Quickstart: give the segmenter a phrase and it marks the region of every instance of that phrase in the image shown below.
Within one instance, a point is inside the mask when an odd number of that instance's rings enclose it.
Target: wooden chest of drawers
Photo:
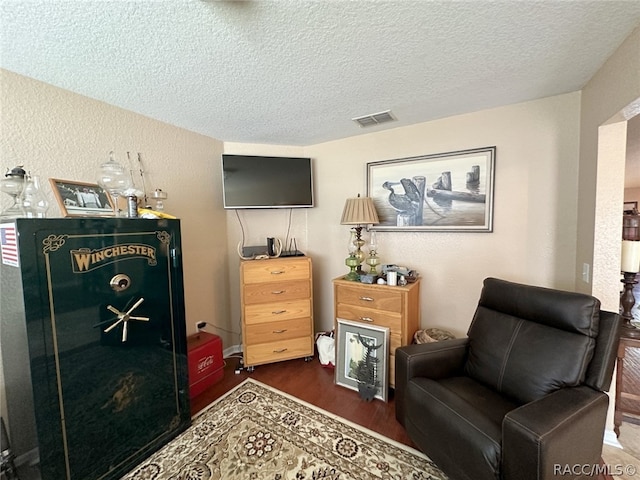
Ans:
[[[262,260],[243,261],[240,266],[244,363],[250,370],[257,365],[303,357],[308,360],[313,357],[313,313],[312,290],[312,265],[309,257],[293,257]]]
[[[420,279],[405,286],[392,286],[372,284],[367,284],[345,280],[341,277],[334,280],[334,317],[337,330],[337,318],[389,328],[390,342],[389,348],[390,356],[388,362],[390,375],[389,384],[395,387],[395,349],[411,343],[415,332],[420,326],[420,302],[419,297]]]

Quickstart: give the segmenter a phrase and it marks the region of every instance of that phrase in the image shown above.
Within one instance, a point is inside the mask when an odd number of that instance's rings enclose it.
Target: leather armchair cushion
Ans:
[[[489,310],[480,307],[469,333],[470,345],[465,371],[469,376],[522,403],[530,402],[560,388],[577,386],[583,382],[589,362],[592,358],[595,341],[591,337],[550,327]]]
[[[488,278],[484,280],[484,285],[479,302],[480,306],[551,327],[592,337],[597,337],[600,315],[600,301],[594,297],[578,293],[514,283],[494,278]]]
[[[518,406],[485,386],[467,377],[455,377],[439,380],[418,377],[411,380],[406,387],[406,399],[405,426],[409,435],[420,449],[426,452],[437,465],[446,466],[450,476],[461,479],[480,480],[498,478],[501,467],[502,420],[507,413]]]
[[[576,386],[584,382],[588,366],[593,356],[599,329],[600,303],[596,298],[574,293],[516,284],[488,277],[485,282],[476,312],[468,333],[470,347],[465,369],[466,374],[521,403],[530,402],[560,388]]]

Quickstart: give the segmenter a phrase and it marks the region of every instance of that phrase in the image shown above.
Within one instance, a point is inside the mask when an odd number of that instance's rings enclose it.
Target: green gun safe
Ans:
[[[2,263],[0,269],[0,340],[11,446],[18,457],[38,459],[42,480],[98,480],[119,478],[190,425],[190,416],[180,230],[179,221],[165,219],[69,218],[65,219],[18,219],[0,222],[2,237]]]

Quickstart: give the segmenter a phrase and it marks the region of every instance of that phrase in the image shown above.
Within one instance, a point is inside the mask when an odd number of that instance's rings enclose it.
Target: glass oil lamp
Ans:
[[[26,216],[23,203],[23,195],[26,183],[26,173],[22,166],[18,166],[7,172],[2,180],[0,180],[0,191],[6,193],[12,197],[13,201],[12,205],[5,209],[0,213],[0,217],[7,218],[17,218]]]
[[[369,256],[366,261],[370,268],[369,274],[374,276],[378,275],[377,269],[377,265],[379,265],[380,261],[377,255],[377,242],[376,235],[375,231],[371,231],[370,235],[369,248]]]
[[[350,271],[345,277],[346,280],[354,281],[358,281],[360,277],[358,273],[357,274],[357,269],[360,264],[359,260],[355,255],[351,255],[345,259],[345,264],[350,267]]]

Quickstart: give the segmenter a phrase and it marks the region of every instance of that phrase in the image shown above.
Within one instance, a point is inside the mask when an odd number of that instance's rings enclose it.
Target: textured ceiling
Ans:
[[[130,0],[126,1],[54,0],[0,0],[0,67],[188,129],[228,142],[307,145],[493,107],[579,90],[640,22],[640,1],[543,0],[539,1],[278,1]],[[399,121],[363,129],[350,118],[379,112],[390,108]]]

